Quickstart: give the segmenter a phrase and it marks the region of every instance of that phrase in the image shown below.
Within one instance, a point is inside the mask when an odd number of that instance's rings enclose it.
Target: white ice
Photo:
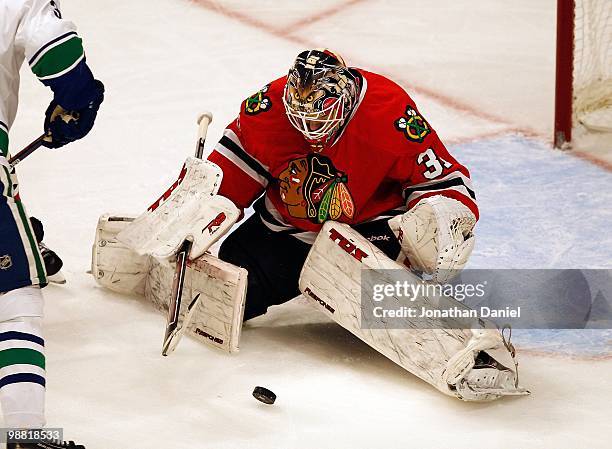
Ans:
[[[185,157],[193,152],[196,114],[206,108],[216,115],[209,133],[209,146],[237,112],[241,100],[284,72],[298,51],[308,46],[326,46],[342,52],[349,63],[384,73],[410,89],[422,111],[458,157],[470,166],[479,197],[482,219],[478,226],[479,242],[470,264],[474,267],[551,267],[611,268],[612,174],[604,169],[550,148],[553,96],[555,0],[495,0],[407,2],[398,0],[266,1],[107,0],[103,2],[63,0],[64,14],[78,24],[93,71],[107,85],[107,97],[93,133],[86,139],[60,151],[40,151],[19,166],[21,193],[30,213],[44,219],[47,243],[64,257],[69,284],[45,288],[49,426],[65,427],[66,436],[86,444],[88,448],[363,448],[607,448],[611,447],[612,349],[610,333],[529,334],[520,348],[521,382],[533,391],[532,397],[477,405],[447,398],[393,364],[298,299],[245,326],[240,354],[229,358],[186,338],[169,359],[159,356],[164,320],[149,304],[101,290],[87,273],[96,220],[101,213],[138,213],[171,183]],[[11,135],[11,149],[15,151],[39,134],[50,93],[24,69],[20,111]],[[276,391],[278,403],[271,407],[258,403],[249,395],[256,384]],[[537,351],[548,338],[554,351]],[[608,157],[612,146],[599,151]]]

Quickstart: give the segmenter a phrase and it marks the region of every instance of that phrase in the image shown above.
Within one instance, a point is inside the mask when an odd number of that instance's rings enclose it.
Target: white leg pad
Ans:
[[[497,329],[419,329],[407,318],[402,329],[393,328],[371,329],[361,327],[362,304],[361,297],[361,270],[406,269],[389,258],[371,243],[347,225],[328,220],[321,230],[307,258],[300,277],[300,290],[313,304],[332,319],[388,358],[432,385],[445,394],[467,400],[491,400],[506,395],[521,395],[529,392],[517,386],[518,373],[513,355]],[[466,307],[449,296],[427,297],[423,296],[417,300],[430,308],[438,308],[440,304],[455,304],[462,309]],[[480,352],[485,352],[502,365],[501,369],[487,367],[490,371],[475,369],[475,361]],[[406,270],[406,276],[414,276],[414,282],[424,282]],[[371,303],[365,307],[373,307]]]
[[[183,322],[190,304],[197,296],[201,295],[185,332],[208,345],[229,353],[238,352],[244,312],[247,282],[247,271],[217,258],[209,254],[205,254],[196,260],[189,262],[184,283],[179,322],[179,327],[183,327]],[[174,262],[169,266],[152,258],[151,268],[147,276],[145,287],[145,297],[161,311],[167,312],[170,298],[174,273]]]
[[[196,260],[189,262],[183,289],[183,299],[180,314],[179,327],[183,326],[187,310],[193,299],[200,295],[187,327],[186,332],[207,345],[229,353],[237,352],[239,347],[247,285],[247,271],[219,259],[209,254],[205,254]],[[100,216],[93,248],[92,272],[98,284],[115,292],[143,296],[166,314],[171,294],[175,264],[166,260],[161,261],[150,256],[142,256],[133,251],[117,240],[117,234],[132,222],[133,217],[107,215]]]
[[[95,239],[92,251],[92,274],[99,285],[115,292],[143,296],[144,292],[145,279],[149,269],[149,257],[139,255],[117,239],[117,234],[133,221],[135,217],[105,214],[100,217],[97,225]]]

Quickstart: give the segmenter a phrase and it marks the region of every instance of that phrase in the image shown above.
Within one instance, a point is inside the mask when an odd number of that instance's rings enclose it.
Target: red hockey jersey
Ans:
[[[479,217],[468,169],[451,156],[429,123],[418,111],[414,102],[402,88],[385,77],[359,69],[351,69],[358,71],[362,80],[360,98],[348,123],[334,141],[320,152],[313,151],[300,132],[293,128],[286,115],[282,99],[286,76],[274,81],[242,103],[239,117],[229,125],[208,159],[221,167],[225,175],[218,193],[230,199],[239,207],[246,208],[265,192],[265,196],[256,207],[266,225],[274,231],[318,231],[327,219],[353,224],[403,213],[425,197],[439,194],[461,201]]]

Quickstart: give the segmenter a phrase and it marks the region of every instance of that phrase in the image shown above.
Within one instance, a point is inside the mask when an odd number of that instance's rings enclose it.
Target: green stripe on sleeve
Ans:
[[[37,366],[45,370],[45,356],[40,352],[33,349],[25,348],[13,348],[0,351],[0,368],[2,368],[13,365],[24,364]]]
[[[70,67],[83,56],[84,52],[81,37],[75,36],[68,40],[50,49],[42,55],[36,64],[32,68],[33,73],[40,78],[49,77],[60,73]]]
[[[6,157],[8,153],[8,148],[9,140],[8,135],[4,130],[0,128],[0,153],[1,155]]]

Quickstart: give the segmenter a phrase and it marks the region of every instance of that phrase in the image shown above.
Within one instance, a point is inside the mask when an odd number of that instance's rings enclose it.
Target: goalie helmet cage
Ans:
[[[568,146],[572,140],[572,130],[579,126],[583,127],[586,132],[612,132],[612,0],[557,0],[557,33],[556,66],[554,142],[555,147],[560,148]]]

